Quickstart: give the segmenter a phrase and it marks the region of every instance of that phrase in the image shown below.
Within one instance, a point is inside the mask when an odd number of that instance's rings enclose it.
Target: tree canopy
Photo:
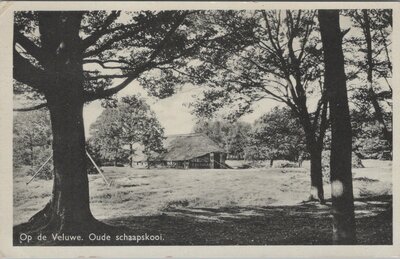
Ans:
[[[250,135],[250,142],[246,150],[246,155],[247,159],[267,159],[271,160],[280,159],[285,159],[293,161],[297,161],[300,156],[304,157],[306,151],[305,144],[305,139],[304,132],[301,127],[297,117],[294,116],[290,109],[275,107],[273,110],[267,113],[256,120]]]
[[[138,96],[131,96],[127,97],[123,97],[112,105],[108,105],[97,119],[91,126],[90,130],[91,136],[91,141],[100,148],[100,153],[104,159],[117,162],[126,162],[130,153],[129,147],[136,143],[141,144],[144,148],[143,152],[149,156],[155,153],[160,153],[164,150],[163,147],[164,130],[160,124],[154,113],[144,99]]]
[[[52,137],[50,119],[49,114],[47,110],[39,110],[41,111],[19,112],[14,115],[13,132],[13,162],[15,166],[27,165],[34,166],[38,166],[48,158],[50,153]]]
[[[199,120],[194,127],[193,131],[197,133],[204,133],[208,136],[213,140],[221,145],[225,150],[228,154],[228,159],[243,159],[245,154],[245,148],[247,145],[249,133],[251,129],[251,125],[247,123],[243,122],[234,122],[234,123],[224,120]]]
[[[98,99],[109,98],[138,78],[142,85],[152,94],[159,97],[165,97],[174,93],[176,82],[170,76],[172,69],[178,69],[186,65],[186,58],[194,54],[198,50],[201,43],[210,39],[214,34],[199,29],[194,20],[187,18],[196,15],[196,11],[151,11],[129,12],[116,11],[64,12],[36,12],[16,12],[15,18],[14,57],[14,77],[17,81],[14,85],[14,93],[33,97],[37,100],[44,100],[46,93],[50,91],[56,74],[60,77],[67,76],[56,73],[59,66],[52,55],[57,54],[65,56],[64,63],[76,62],[83,64],[83,68],[72,76],[81,78],[84,87],[83,96],[85,103]],[[63,41],[58,43],[54,34],[65,34],[71,32],[76,29],[79,33],[79,38],[75,38],[72,42]],[[165,84],[156,84],[153,79],[161,73]],[[47,106],[43,101],[29,108],[35,109]],[[77,54],[76,60],[72,60],[71,54]],[[58,26],[64,30],[56,30]]]

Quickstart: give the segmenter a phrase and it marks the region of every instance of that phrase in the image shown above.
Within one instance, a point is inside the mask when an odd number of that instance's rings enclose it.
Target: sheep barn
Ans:
[[[190,134],[168,135],[164,141],[164,147],[167,151],[155,158],[149,159],[141,152],[140,148],[136,150],[132,157],[132,162],[137,165],[147,166],[147,165],[164,167],[190,169],[191,168],[204,168],[219,169],[230,168],[225,163],[227,153],[215,142],[206,135],[202,133],[192,133]]]

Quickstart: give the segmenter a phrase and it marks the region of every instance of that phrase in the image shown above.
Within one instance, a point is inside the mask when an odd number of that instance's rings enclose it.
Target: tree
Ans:
[[[311,162],[311,188],[310,199],[315,199],[324,202],[321,161],[321,155],[325,131],[328,125],[327,116],[327,101],[322,86],[322,66],[320,40],[316,19],[316,10],[291,10],[283,11],[277,10],[267,11],[260,11],[241,11],[235,12],[229,11],[210,15],[205,23],[210,29],[219,31],[221,35],[217,41],[208,42],[198,57],[198,62],[180,73],[189,77],[198,84],[203,83],[207,85],[204,96],[193,104],[194,113],[200,116],[211,116],[223,107],[232,110],[231,116],[237,117],[252,111],[253,105],[264,99],[272,100],[287,105],[298,118],[305,133],[307,150],[310,154]],[[317,105],[311,105],[311,99],[317,99]]]
[[[386,120],[385,115],[385,110],[381,99],[391,99],[392,95],[392,88],[389,82],[392,73],[391,50],[390,46],[391,44],[390,36],[392,28],[391,21],[392,11],[388,9],[384,10],[370,10],[365,9],[361,10],[353,10],[348,13],[352,19],[356,27],[360,28],[362,32],[363,38],[355,36],[349,39],[349,42],[356,46],[361,52],[366,54],[361,60],[356,59],[351,61],[350,64],[354,64],[357,68],[359,72],[364,72],[366,75],[366,87],[358,90],[358,95],[361,95],[361,98],[355,98],[362,102],[369,101],[373,108],[373,113],[381,129],[384,138],[389,146],[392,147],[392,131],[389,125],[390,121]],[[386,90],[380,89],[378,80],[383,78],[387,85]],[[359,75],[357,80],[363,80]]]
[[[223,149],[228,153],[228,157],[235,159],[244,159],[244,149],[247,144],[248,136],[251,128],[250,124],[243,122],[231,122],[224,120],[199,120],[194,127],[193,130],[196,133],[203,133],[210,137],[211,139],[220,144]]]
[[[305,135],[298,120],[288,108],[283,108],[275,107],[273,110],[260,117],[257,121],[255,121],[250,140],[251,145],[248,150],[260,149],[260,154],[255,153],[246,155],[247,157],[255,159],[270,159],[272,164],[274,159],[288,159],[296,162],[305,150]]]
[[[50,111],[53,139],[54,188],[50,202],[26,223],[15,228],[14,237],[20,232],[43,232],[84,233],[107,228],[106,225],[95,220],[90,211],[88,181],[86,169],[85,142],[82,113],[84,104],[97,99],[108,98],[126,87],[134,80],[142,78],[141,82],[151,94],[160,97],[165,97],[174,93],[175,81],[168,81],[161,85],[155,85],[145,76],[153,78],[165,66],[178,69],[185,65],[186,58],[196,52],[201,41],[209,39],[213,34],[204,35],[187,17],[195,13],[187,11],[142,11],[138,12],[104,11],[36,11],[32,12],[16,12],[14,23],[13,77],[17,82],[14,86],[14,92],[33,97],[42,102],[23,109],[29,110],[47,107]]]
[[[351,110],[351,114],[353,139],[353,151],[357,154],[363,159],[391,159],[391,148],[388,144],[382,133],[381,127],[373,114],[371,114],[368,108],[362,109],[359,108]],[[390,121],[389,115],[387,113],[384,120]]]
[[[43,162],[43,159],[47,159],[48,157],[43,158],[40,154],[44,153],[48,154],[47,150],[51,149],[51,130],[49,114],[47,110],[38,110],[40,111],[19,112],[14,115],[13,132],[14,133],[13,140],[13,162],[15,166],[26,165],[30,165],[31,167],[38,166]]]
[[[325,76],[324,85],[328,92],[332,137],[331,142],[330,177],[332,188],[333,237],[334,244],[355,244],[356,240],[355,231],[354,200],[353,196],[352,175],[351,167],[352,163],[352,134],[346,84],[346,79],[342,46],[342,40],[344,33],[340,30],[338,10],[319,10],[318,15],[321,31],[321,36],[323,47],[325,70]]]
[[[114,166],[117,166],[119,161],[121,162],[127,159],[129,155],[126,149],[122,148],[127,144],[122,137],[123,131],[119,124],[121,124],[119,120],[118,112],[116,108],[106,108],[97,119],[91,126],[90,129],[92,137],[91,137],[93,145],[100,147],[100,153],[104,162],[108,161],[114,164]]]
[[[133,152],[132,145],[139,142],[144,148],[144,152],[148,157],[153,153],[161,153],[163,150],[163,139],[164,131],[156,117],[155,113],[151,111],[150,106],[146,103],[144,99],[136,96],[122,97],[118,102],[115,102],[112,106],[108,106],[97,119],[95,123],[91,125],[91,133],[94,144],[100,147],[100,152],[103,158],[113,161],[115,166],[120,162],[124,162],[130,155],[132,159]],[[129,154],[126,149],[126,146],[130,147]],[[132,160],[130,160],[130,164],[132,167]]]

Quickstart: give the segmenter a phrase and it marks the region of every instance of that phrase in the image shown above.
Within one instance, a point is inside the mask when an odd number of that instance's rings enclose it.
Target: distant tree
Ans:
[[[144,153],[149,156],[154,152],[159,153],[163,151],[162,143],[164,132],[162,127],[156,117],[155,113],[151,111],[150,106],[146,103],[144,99],[136,96],[122,97],[119,101],[108,105],[90,128],[93,145],[97,145],[103,158],[112,161],[115,166],[120,162],[124,163],[128,158],[133,155],[132,145],[138,142],[144,146]],[[126,150],[126,146],[130,146],[130,150]],[[129,164],[132,165],[132,160]]]
[[[347,40],[351,49],[357,49],[357,53],[363,53],[357,57],[351,56],[348,63],[354,66],[356,71],[354,75],[357,80],[366,84],[363,87],[355,89],[355,93],[353,97],[355,103],[363,107],[359,111],[369,112],[373,115],[379,126],[382,133],[382,137],[387,141],[387,145],[392,146],[391,113],[391,108],[392,89],[390,81],[392,74],[391,49],[392,15],[392,10],[388,9],[376,9],[370,10],[365,9],[361,10],[352,10],[348,12],[355,26],[361,29],[362,36],[355,35]],[[389,116],[385,115],[389,112]]]
[[[305,135],[297,117],[294,116],[290,109],[276,107],[255,121],[250,137],[250,143],[246,157],[251,159],[269,159],[272,167],[273,160],[278,159],[286,159],[296,161],[303,155],[302,153],[306,152]],[[260,153],[254,152],[254,151],[259,149]]]
[[[13,134],[13,160],[14,166],[29,165],[32,167],[39,166],[48,158],[51,148],[52,139],[50,118],[48,110],[37,110],[39,111],[20,112],[14,113]]]
[[[92,159],[93,159],[97,166],[101,167],[103,165],[104,161],[102,158],[101,151],[101,147],[97,144],[95,139],[93,138],[88,138],[86,142],[86,149]],[[98,172],[94,165],[89,157],[87,157],[87,168],[88,174],[98,174]]]
[[[342,39],[344,33],[340,30],[339,19],[339,10],[318,10],[318,18],[320,23],[325,69],[325,77],[324,84],[328,94],[330,109],[331,130],[332,134],[330,160],[330,177],[332,188],[333,239],[334,244],[356,244],[356,239],[353,190],[352,179],[352,133],[347,93],[345,68],[344,67],[344,57],[342,47]]]
[[[91,142],[96,146],[100,146],[100,153],[103,159],[104,160],[113,162],[114,166],[117,166],[118,162],[127,159],[128,155],[127,150],[122,148],[127,144],[122,137],[122,129],[118,120],[118,115],[116,109],[106,108],[93,124],[91,125],[90,129],[92,137],[91,138]]]
[[[353,151],[359,156],[364,159],[391,159],[391,147],[383,136],[380,124],[376,119],[374,115],[370,113],[368,109],[361,110],[357,109],[353,109],[351,112],[351,118],[353,133]],[[385,121],[390,121],[391,119],[386,117]]]
[[[248,139],[248,135],[251,129],[251,125],[247,123],[243,122],[232,122],[225,120],[199,120],[194,127],[193,131],[197,133],[203,133],[210,137],[211,139],[220,144],[223,149],[228,153],[228,157],[232,159],[244,159],[244,150],[247,144]]]
[[[249,138],[249,134],[251,130],[251,125],[247,123],[241,122],[237,122],[232,125],[229,132],[226,145],[226,149],[231,158],[238,159],[244,159],[245,153],[245,149],[248,144]]]

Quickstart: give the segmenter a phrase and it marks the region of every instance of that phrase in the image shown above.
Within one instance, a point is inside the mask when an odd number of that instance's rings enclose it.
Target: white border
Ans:
[[[0,94],[0,226],[0,256],[15,257],[79,257],[84,256],[119,257],[165,257],[169,256],[178,257],[315,257],[335,258],[340,257],[400,257],[399,200],[400,176],[398,170],[400,166],[400,155],[396,147],[400,140],[396,133],[400,127],[397,110],[399,106],[399,91],[396,86],[400,79],[399,70],[399,42],[400,38],[399,31],[400,26],[399,21],[400,10],[399,3],[393,2],[356,3],[352,2],[287,2],[283,3],[271,2],[258,3],[254,2],[1,2],[0,7]],[[324,9],[375,8],[394,8],[393,19],[393,64],[395,69],[393,73],[394,94],[393,98],[394,108],[394,128],[393,193],[394,218],[393,223],[393,239],[394,245],[390,246],[253,246],[146,246],[66,247],[12,247],[12,181],[12,63],[13,11],[20,10],[94,10],[111,9],[115,10],[166,9],[264,9],[313,9],[320,8]]]

